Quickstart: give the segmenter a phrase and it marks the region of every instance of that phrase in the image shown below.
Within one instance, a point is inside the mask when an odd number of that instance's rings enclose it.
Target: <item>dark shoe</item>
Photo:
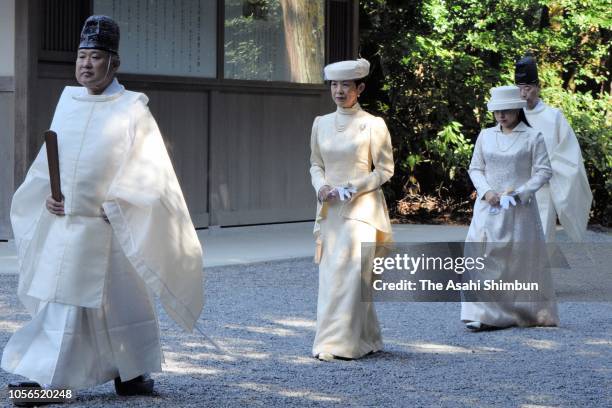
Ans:
[[[9,383],[8,386],[9,389],[22,388],[41,388],[40,384],[36,382],[30,381],[22,381],[24,382]]]
[[[52,402],[42,401],[27,401],[19,400],[12,399],[14,406],[21,407],[34,407],[47,405],[54,404],[59,404],[64,402],[62,401],[56,401]],[[22,381],[24,382],[10,383],[8,385],[8,389],[13,390],[27,388],[41,389],[42,387],[38,383],[31,381]]]
[[[62,404],[65,402],[55,401],[57,402],[36,401],[17,401],[13,400],[13,405],[16,407],[37,407],[55,404]]]
[[[121,381],[119,377],[115,378],[114,383],[115,389],[117,394],[121,396],[146,395],[150,395],[153,393],[154,385],[154,380],[147,375],[141,375],[133,379],[123,382]]]
[[[498,330],[502,328],[494,326],[487,325],[483,323],[476,321],[472,321],[474,322],[470,322],[466,323],[466,328],[473,332],[490,331]]]

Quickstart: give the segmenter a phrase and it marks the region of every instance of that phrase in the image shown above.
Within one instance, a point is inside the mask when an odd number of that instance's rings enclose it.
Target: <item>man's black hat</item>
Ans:
[[[534,57],[531,53],[527,53],[524,57],[517,61],[515,68],[515,85],[536,85],[539,83],[537,66],[536,61]]]
[[[118,54],[120,34],[118,24],[108,16],[100,15],[91,15],[85,22],[81,33],[80,40],[79,49],[98,49]]]

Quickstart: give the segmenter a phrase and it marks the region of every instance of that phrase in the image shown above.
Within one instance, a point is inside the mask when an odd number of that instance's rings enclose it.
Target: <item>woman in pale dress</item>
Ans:
[[[371,302],[362,302],[362,285],[369,285],[373,256],[373,251],[361,251],[362,242],[384,243],[391,241],[391,227],[381,185],[393,176],[393,158],[390,136],[384,121],[362,110],[357,100],[365,87],[364,78],[368,75],[370,66],[367,60],[360,59],[355,61],[344,61],[325,66],[325,78],[331,82],[331,96],[337,106],[336,112],[318,117],[314,120],[311,138],[311,175],[318,202],[314,232],[317,243],[315,261],[319,263],[319,284],[316,333],[312,353],[321,360],[329,361],[335,358],[355,359],[382,349],[382,338],[374,306]]]
[[[540,290],[532,293],[507,292],[486,302],[462,302],[461,317],[468,329],[475,331],[516,326],[554,326],[558,324],[558,314],[550,272],[546,264],[546,248],[542,224],[539,217],[535,194],[550,178],[552,173],[542,134],[533,130],[528,123],[522,109],[525,105],[516,86],[503,86],[492,89],[488,109],[493,112],[498,125],[482,130],[476,142],[469,173],[478,195],[466,241],[466,248],[484,248],[487,261],[486,277],[504,281],[537,282]]]

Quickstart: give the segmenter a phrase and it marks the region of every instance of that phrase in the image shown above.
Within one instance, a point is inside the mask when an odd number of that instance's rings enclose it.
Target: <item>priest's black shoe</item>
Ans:
[[[115,389],[117,394],[121,396],[146,395],[150,395],[153,393],[154,385],[154,380],[145,374],[124,382],[121,381],[119,377],[115,378],[114,383]]]
[[[16,398],[12,400],[14,406],[21,407],[35,407],[53,404],[58,404],[63,402],[59,401],[53,402],[49,401],[43,401],[39,400],[35,401],[30,400],[30,401],[24,400],[24,398]],[[24,382],[8,383],[8,389],[11,390],[25,389],[29,388],[34,389],[43,389],[38,383],[31,381],[22,381]]]
[[[9,383],[8,386],[9,389],[22,388],[41,388],[40,384],[36,382],[30,381],[25,381],[21,382]]]

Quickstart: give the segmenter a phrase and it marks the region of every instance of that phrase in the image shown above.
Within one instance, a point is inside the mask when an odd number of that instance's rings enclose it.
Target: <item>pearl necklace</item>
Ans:
[[[505,149],[503,149],[500,147],[499,138],[499,133],[496,132],[496,143],[498,150],[502,152],[506,152],[510,150],[512,148],[519,138],[519,135],[515,135],[514,138],[514,139],[510,145]]]
[[[348,108],[344,108],[338,107],[338,110],[334,114],[334,126],[337,133],[342,133],[351,125],[352,121],[350,117],[354,117],[357,112],[361,110],[361,109],[358,103],[355,103],[352,107]],[[339,114],[347,117],[347,124],[340,124],[338,120]]]
[[[339,133],[343,132],[347,129],[347,125],[339,125],[338,122],[338,113],[335,113],[334,118],[334,124],[336,132]]]

